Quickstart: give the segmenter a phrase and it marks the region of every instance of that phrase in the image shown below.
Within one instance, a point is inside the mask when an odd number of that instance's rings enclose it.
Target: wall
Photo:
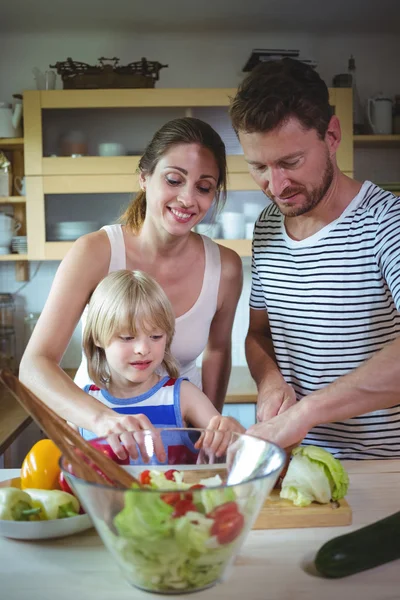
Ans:
[[[348,58],[352,53],[356,59],[359,92],[362,100],[381,91],[392,96],[400,91],[400,82],[398,76],[398,38],[393,35],[324,36],[301,34],[294,35],[283,32],[261,34],[243,33],[235,35],[226,35],[206,32],[202,35],[133,35],[105,32],[83,34],[70,32],[54,34],[48,32],[41,34],[2,34],[0,41],[0,55],[8,59],[0,62],[0,100],[11,100],[11,94],[34,88],[32,68],[47,69],[49,65],[67,58],[95,63],[99,56],[119,56],[122,63],[130,62],[143,56],[169,64],[169,68],[161,71],[158,87],[235,87],[242,78],[241,69],[253,48],[299,48],[303,56],[318,60],[318,71],[330,86],[333,75],[346,71]],[[18,353],[23,349],[23,313],[31,311],[40,311],[48,294],[58,263],[31,263],[31,278],[37,269],[36,275],[17,296]],[[243,295],[239,305],[233,333],[234,349],[233,358],[234,364],[245,364],[243,343],[248,321],[248,309],[247,305],[251,280],[249,266],[249,261],[245,261],[245,281]],[[0,263],[0,291],[14,292],[21,287],[14,280],[14,264]],[[74,336],[63,360],[64,366],[72,367],[77,365],[79,354],[79,329]],[[356,165],[362,175],[371,177],[370,165],[375,165],[374,157],[367,153],[367,157],[360,154]],[[394,163],[391,171],[384,174],[388,180],[398,164],[391,153],[389,163]],[[379,177],[380,171],[372,176]]]

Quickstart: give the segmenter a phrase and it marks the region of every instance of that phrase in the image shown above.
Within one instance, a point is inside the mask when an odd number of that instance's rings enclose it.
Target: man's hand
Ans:
[[[296,395],[293,387],[283,381],[282,382],[279,387],[260,389],[259,392],[257,404],[257,420],[260,422],[268,421],[274,417],[284,412],[292,406],[296,404]]]
[[[308,432],[309,428],[302,415],[300,409],[301,402],[276,416],[268,420],[254,425],[249,428],[245,433],[259,437],[272,442],[284,449],[288,450],[300,444]]]

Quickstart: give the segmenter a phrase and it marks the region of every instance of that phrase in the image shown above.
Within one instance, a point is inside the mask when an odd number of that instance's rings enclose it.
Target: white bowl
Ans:
[[[93,527],[90,517],[86,514],[82,514],[75,517],[71,517],[46,521],[16,521],[0,520],[0,535],[8,538],[24,540],[32,540],[49,539],[69,536],[84,531]]]

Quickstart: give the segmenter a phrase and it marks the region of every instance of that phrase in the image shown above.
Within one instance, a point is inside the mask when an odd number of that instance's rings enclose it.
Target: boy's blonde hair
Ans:
[[[138,327],[145,330],[158,329],[166,333],[167,338],[164,359],[162,364],[169,376],[175,378],[179,376],[178,366],[170,350],[175,328],[175,319],[171,305],[164,291],[154,279],[142,271],[119,270],[108,275],[100,282],[94,291],[89,302],[87,319],[83,335],[83,349],[87,358],[89,376],[94,383],[100,387],[104,387],[110,382],[110,375],[104,349],[109,345],[113,337],[122,334],[136,335]]]

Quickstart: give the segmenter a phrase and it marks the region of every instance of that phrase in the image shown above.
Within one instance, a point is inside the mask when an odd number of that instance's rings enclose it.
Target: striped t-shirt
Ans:
[[[255,228],[253,246],[252,286],[250,305],[252,309],[267,310],[278,367],[284,378],[295,390],[298,399],[326,386],[337,378],[353,370],[400,335],[400,199],[366,180],[360,191],[340,217],[310,237],[300,241],[294,241],[287,235],[281,213],[273,204],[268,205],[261,214]],[[303,443],[323,446],[339,458],[363,459],[400,457],[400,404],[393,407],[358,416],[342,422],[320,425],[310,431]]]
[[[120,399],[113,396],[106,390],[100,388],[93,384],[86,385],[83,390],[114,411],[122,415],[134,415],[143,414],[150,420],[153,426],[159,429],[184,428],[184,423],[182,417],[180,405],[180,391],[183,378],[174,379],[165,376],[149,390],[135,397]],[[195,464],[198,456],[198,451],[193,445],[199,434],[183,431],[162,431],[162,440],[167,456],[166,464],[172,465],[181,464]],[[88,430],[81,428],[79,430],[82,437],[87,440],[95,439],[96,435]],[[151,460],[151,464],[159,464],[158,461]],[[137,463],[132,459],[131,460],[132,465]]]

